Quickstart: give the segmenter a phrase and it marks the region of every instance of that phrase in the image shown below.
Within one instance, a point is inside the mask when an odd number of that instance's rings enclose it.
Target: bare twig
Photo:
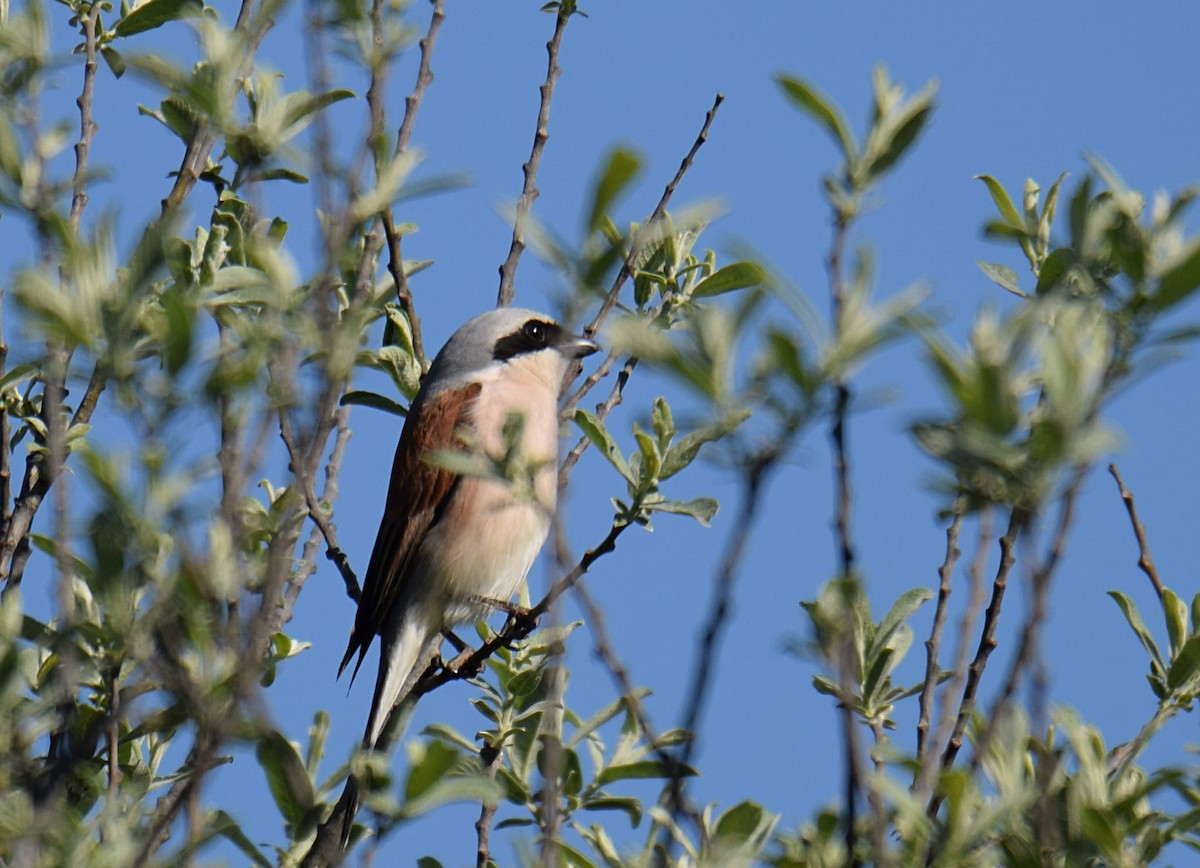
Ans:
[[[490,860],[490,838],[492,826],[498,805],[494,802],[486,801],[482,805],[480,815],[475,825],[477,841],[476,868],[487,868]],[[496,774],[498,762],[501,754],[499,748],[486,742],[480,750],[480,755],[483,774],[489,779],[494,779]]]
[[[761,503],[763,483],[780,455],[772,447],[751,456],[746,463],[742,501],[722,559],[714,579],[713,599],[698,648],[697,660],[687,695],[688,700],[684,718],[684,728],[691,734],[681,750],[678,762],[672,765],[670,784],[670,806],[672,825],[684,807],[686,783],[682,772],[690,763],[697,743],[701,716],[710,690],[719,639],[730,613],[734,580],[740,568]]]
[[[943,561],[939,569],[939,588],[933,623],[929,638],[925,641],[926,655],[926,671],[919,702],[919,719],[917,725],[917,756],[923,768],[925,755],[929,752],[928,737],[931,721],[935,692],[941,673],[939,658],[942,637],[948,610],[948,603],[952,588],[952,576],[961,552],[958,546],[958,539],[964,515],[964,503],[960,497],[955,503],[952,520],[946,531],[946,549]]]
[[[1049,587],[1055,571],[1065,553],[1068,534],[1072,525],[1079,492],[1090,465],[1078,464],[1073,469],[1070,477],[1059,499],[1058,521],[1046,556],[1030,574],[1031,596],[1030,612],[1023,625],[1017,647],[1017,652],[1010,665],[1000,697],[996,701],[972,759],[972,768],[977,767],[990,740],[1002,711],[1011,700],[1025,671],[1037,657],[1040,635],[1046,616]],[[1040,709],[1042,704],[1040,700],[1033,704]]]
[[[1127,488],[1115,463],[1109,463],[1108,469],[1118,485],[1121,498],[1126,507],[1139,548],[1139,559],[1137,564],[1147,576],[1151,582],[1160,601],[1163,595],[1164,587],[1158,574],[1149,546],[1146,530],[1137,513],[1133,495]]]
[[[629,357],[620,371],[613,385],[607,398],[595,408],[595,414],[602,422],[622,400],[624,387],[638,362],[638,357]],[[585,436],[581,436],[574,446],[568,453],[560,466],[558,484],[560,489],[565,488],[572,470],[590,443],[589,439]]]
[[[534,139],[529,159],[522,166],[524,180],[522,190],[516,204],[514,224],[510,249],[505,260],[499,268],[500,282],[496,306],[503,307],[511,304],[515,295],[514,278],[519,259],[525,247],[524,233],[534,202],[539,194],[536,184],[538,171],[549,133],[549,117],[554,88],[561,71],[557,61],[563,34],[571,13],[564,6],[556,12],[555,31],[546,46],[548,57],[546,78],[539,88],[540,102]]]
[[[992,537],[992,510],[990,506],[983,508],[979,518],[979,528],[974,557],[967,569],[970,591],[968,601],[958,626],[958,635],[954,656],[953,674],[948,685],[942,690],[938,705],[938,724],[932,742],[927,743],[926,750],[920,759],[920,765],[915,782],[915,794],[920,801],[926,799],[931,791],[940,753],[949,736],[955,721],[953,710],[954,697],[959,696],[965,678],[970,650],[969,637],[978,621],[986,596],[986,586],[983,576]]]
[[[633,265],[642,251],[646,239],[651,237],[658,221],[662,218],[670,201],[683,178],[691,166],[697,153],[707,140],[711,126],[724,99],[723,94],[717,93],[711,107],[706,113],[701,129],[671,180],[666,186],[654,210],[638,231],[631,243],[630,250],[607,295],[594,317],[584,329],[584,335],[593,338],[617,302],[622,287],[633,271]],[[583,398],[581,394],[574,397],[574,403]]]
[[[412,90],[405,100],[405,110],[397,135],[394,155],[398,157],[407,152],[417,112],[426,91],[434,77],[431,67],[432,53],[443,21],[445,17],[443,0],[433,0],[433,9],[428,30],[423,38],[419,41],[420,59],[416,81]],[[412,330],[414,355],[424,371],[428,365],[424,348],[420,321],[417,315],[404,269],[401,248],[402,237],[396,230],[390,208],[384,211],[382,218],[389,256],[388,269],[393,279],[398,300]]]
[[[981,679],[989,657],[997,645],[995,636],[1010,573],[1015,560],[1015,543],[1028,521],[1026,513],[1015,507],[1010,514],[1008,528],[999,541],[1000,559],[996,574],[992,583],[992,596],[984,615],[984,621],[980,639],[975,655],[967,671],[966,682],[953,729],[943,752],[941,765],[944,770],[951,768],[962,745],[967,725],[973,712]],[[942,800],[941,795],[935,794],[931,797],[928,812],[929,816],[936,816]]]
[[[201,122],[197,126],[187,146],[172,189],[162,202],[162,211],[164,215],[175,212],[195,186],[207,166],[209,157],[220,136],[219,132],[211,123]],[[273,24],[272,13],[275,4],[268,1],[256,11],[254,0],[242,0],[237,19],[233,31],[244,39],[243,62],[241,72],[223,97],[232,102],[241,91],[245,77],[252,67],[257,50],[266,34]]]
[[[75,146],[76,165],[73,183],[73,197],[69,220],[71,228],[75,231],[79,229],[83,211],[88,201],[87,187],[89,154],[94,135],[98,127],[92,116],[94,86],[97,68],[97,21],[101,8],[100,4],[93,4],[82,20],[85,56],[83,88],[76,102],[80,112],[80,134]]]

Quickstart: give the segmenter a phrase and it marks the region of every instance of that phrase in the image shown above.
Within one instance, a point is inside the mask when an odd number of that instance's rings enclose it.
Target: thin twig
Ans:
[[[1152,584],[1160,601],[1163,595],[1164,587],[1158,574],[1149,546],[1146,530],[1137,513],[1133,495],[1127,488],[1115,463],[1110,463],[1107,468],[1117,483],[1121,498],[1126,507],[1139,548],[1139,559],[1137,564],[1148,577]]]
[[[633,264],[641,253],[646,239],[651,237],[657,223],[663,216],[670,201],[683,178],[691,166],[699,150],[707,140],[711,126],[724,99],[723,94],[717,93],[711,107],[706,113],[701,129],[671,180],[666,186],[654,210],[638,231],[631,243],[630,249],[604,301],[593,318],[584,329],[584,335],[593,338],[617,302],[622,287],[633,272]],[[575,400],[581,399],[583,395],[578,395]]]
[[[432,53],[445,16],[443,0],[433,0],[433,11],[428,29],[424,37],[419,41],[420,59],[416,81],[405,101],[405,110],[397,135],[394,154],[397,158],[407,152],[417,112],[426,91],[434,78],[431,66]],[[426,370],[428,363],[424,349],[421,326],[404,269],[401,249],[402,237],[396,230],[392,213],[390,207],[384,211],[382,218],[389,256],[388,269],[393,279],[399,303],[411,327],[414,355],[422,370]]]
[[[1067,538],[1073,522],[1079,492],[1090,465],[1085,463],[1076,465],[1060,497],[1058,522],[1045,558],[1030,574],[1031,596],[1030,610],[1021,631],[1016,654],[1010,665],[1001,694],[994,704],[986,726],[972,758],[972,768],[978,767],[1002,712],[1014,695],[1025,671],[1037,657],[1041,631],[1046,617],[1049,587],[1056,569],[1066,551]],[[1042,704],[1039,700],[1034,706],[1040,708]]]
[[[954,656],[953,674],[948,685],[942,691],[938,702],[937,728],[933,739],[922,756],[915,785],[916,798],[921,801],[926,800],[932,790],[940,753],[949,736],[955,721],[953,710],[954,697],[959,696],[965,679],[970,651],[969,636],[974,630],[986,598],[986,584],[983,577],[992,537],[992,508],[986,505],[979,517],[975,554],[967,570],[970,591],[967,604],[958,626],[958,635]]]
[[[96,27],[101,5],[93,4],[82,21],[85,40],[84,44],[85,56],[83,88],[76,102],[80,115],[80,134],[75,146],[76,165],[73,182],[73,194],[69,222],[73,231],[78,232],[81,222],[83,211],[88,201],[87,186],[90,149],[97,126],[92,115],[94,87],[97,68],[97,42]]]
[[[948,603],[952,588],[952,576],[961,552],[958,546],[958,539],[964,516],[964,502],[960,497],[954,505],[953,518],[946,531],[946,549],[942,564],[939,568],[939,588],[933,623],[929,638],[925,641],[926,655],[926,671],[919,702],[919,719],[917,725],[917,758],[923,769],[925,756],[929,751],[928,739],[936,688],[942,671],[939,660],[941,643],[948,611]]]
[[[555,29],[553,35],[546,45],[548,60],[546,78],[539,88],[540,102],[534,139],[529,159],[523,165],[523,187],[516,204],[513,232],[509,253],[499,269],[500,283],[496,306],[503,307],[511,304],[515,295],[514,279],[517,266],[525,246],[524,233],[533,205],[539,194],[537,186],[537,174],[549,134],[549,117],[554,88],[561,71],[557,61],[563,34],[572,12],[565,10],[565,3],[556,13]]]
[[[688,699],[683,725],[690,735],[682,748],[678,762],[673,766],[670,781],[670,806],[672,825],[683,809],[686,785],[682,770],[690,764],[698,739],[700,720],[711,687],[713,667],[716,661],[718,643],[730,613],[734,580],[739,571],[760,506],[763,483],[780,455],[775,450],[768,448],[750,457],[745,468],[744,491],[737,517],[714,580],[713,598],[698,649],[697,660],[687,695]]]
[[[629,357],[623,366],[606,399],[595,407],[595,415],[602,422],[622,400],[624,388],[629,378],[639,361],[637,357]],[[566,487],[571,471],[588,447],[591,441],[585,436],[581,436],[560,465],[558,483],[560,490]]]
[[[475,825],[477,841],[476,868],[487,868],[490,860],[490,838],[492,825],[499,804],[493,801],[485,801],[482,805],[480,815]],[[495,778],[498,762],[501,754],[499,748],[486,742],[480,750],[482,769],[484,776],[491,780]]]
[[[1027,523],[1027,515],[1018,508],[1012,508],[1006,533],[999,539],[1000,559],[992,585],[992,596],[984,615],[984,621],[980,639],[975,655],[967,671],[966,681],[953,729],[942,754],[941,766],[943,770],[950,770],[962,745],[968,723],[974,710],[981,679],[989,657],[997,645],[995,636],[1010,573],[1015,561],[1015,543]],[[941,794],[932,794],[927,812],[930,817],[936,816],[942,800]]]
[[[162,202],[163,215],[174,213],[182,204],[196,184],[207,166],[209,157],[220,136],[220,132],[211,123],[201,122],[197,126],[187,146],[172,189]],[[274,23],[269,10],[261,8],[256,12],[253,0],[242,0],[233,32],[244,39],[242,51],[242,67],[224,98],[231,104],[242,89],[245,77],[253,66],[254,58],[261,43],[267,32]]]
[[[662,746],[627,669],[617,653],[607,629],[605,617],[601,609],[587,589],[585,584],[581,581],[574,585],[574,591],[583,611],[594,641],[595,651],[616,682],[628,709],[647,744],[653,751],[673,780],[679,780],[686,772],[687,759],[678,759]],[[682,814],[686,816],[702,834],[704,827],[700,811],[691,802],[681,787],[677,796],[672,792],[672,819]],[[664,834],[669,834],[669,824],[664,830]]]

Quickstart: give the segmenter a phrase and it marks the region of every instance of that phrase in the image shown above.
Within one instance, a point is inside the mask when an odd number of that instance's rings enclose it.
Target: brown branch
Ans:
[[[967,671],[966,681],[953,729],[942,754],[942,770],[950,770],[962,745],[966,728],[975,707],[980,682],[989,657],[997,645],[995,635],[1010,573],[1015,561],[1015,542],[1026,525],[1027,516],[1021,509],[1013,508],[1006,533],[999,540],[1000,560],[992,585],[992,596],[984,615],[984,621],[980,639],[975,655]],[[942,800],[941,794],[933,794],[927,811],[930,817],[936,816]]]
[[[620,658],[608,632],[603,612],[582,581],[574,585],[574,591],[582,609],[594,642],[595,651],[615,681],[629,711],[647,743],[674,781],[683,777],[688,759],[677,758],[660,744],[660,740],[638,695],[629,672]],[[678,794],[672,793],[672,819],[682,814],[687,816],[702,835],[704,828],[701,813],[680,788]],[[663,834],[670,834],[667,826]]]
[[[206,167],[210,154],[221,134],[209,122],[200,122],[188,143],[172,188],[162,202],[162,214],[167,215],[177,210],[195,186]],[[224,98],[231,104],[241,91],[246,76],[253,65],[255,55],[264,37],[274,22],[268,8],[260,8],[255,15],[254,0],[242,0],[233,32],[245,38],[242,69]],[[265,5],[270,8],[276,5],[268,1]]]
[[[529,159],[522,166],[524,180],[521,194],[517,200],[512,238],[508,255],[499,269],[500,283],[496,306],[503,307],[511,304],[515,295],[514,278],[519,259],[525,247],[524,233],[533,205],[539,194],[536,184],[538,171],[549,133],[549,117],[554,88],[561,71],[558,62],[559,51],[564,30],[572,13],[560,7],[556,14],[555,29],[553,35],[546,45],[548,60],[546,78],[539,88],[540,102],[534,139]]]
[[[1118,485],[1120,496],[1126,507],[1139,548],[1139,558],[1137,562],[1138,567],[1145,573],[1151,582],[1159,599],[1163,597],[1164,587],[1158,574],[1157,569],[1150,551],[1146,530],[1137,513],[1133,495],[1127,488],[1115,463],[1109,463],[1108,469]]]
[[[419,41],[420,59],[416,81],[412,90],[406,98],[404,114],[397,133],[394,156],[398,158],[407,152],[417,112],[426,91],[434,78],[431,66],[432,53],[445,16],[443,0],[433,0],[433,11],[428,29],[424,37]],[[416,312],[410,287],[404,269],[401,248],[402,236],[397,233],[392,212],[390,207],[383,212],[382,218],[389,257],[388,270],[393,279],[398,301],[411,327],[414,355],[422,370],[426,370],[428,365],[423,342],[420,320]]]
[[[956,718],[952,714],[954,697],[959,696],[965,679],[970,649],[969,636],[978,620],[986,597],[986,585],[983,577],[992,537],[992,510],[989,506],[984,508],[979,519],[979,529],[974,556],[967,570],[970,592],[967,604],[958,627],[958,637],[955,648],[953,673],[950,682],[942,692],[938,703],[938,725],[933,739],[920,759],[920,766],[914,783],[917,800],[925,800],[932,790],[934,774],[938,764],[938,755],[947,741]]]
[[[934,618],[929,638],[925,641],[926,655],[926,671],[919,702],[919,719],[917,725],[917,757],[921,767],[925,766],[924,760],[929,750],[928,737],[936,688],[941,672],[939,659],[941,643],[948,611],[948,603],[952,588],[952,576],[961,552],[958,546],[958,539],[963,520],[965,504],[961,496],[954,504],[953,519],[946,531],[946,549],[943,561],[938,570],[939,586]]]
[[[480,815],[475,825],[477,840],[476,868],[487,868],[490,860],[490,838],[492,827],[498,804],[494,802],[483,802]],[[498,762],[501,754],[499,748],[486,742],[480,750],[480,754],[483,774],[490,780],[494,780],[496,774]]]
[[[682,748],[678,762],[671,765],[670,792],[671,826],[683,809],[686,786],[683,771],[691,762],[698,739],[700,721],[710,689],[719,640],[730,614],[734,582],[741,565],[760,508],[763,482],[779,457],[779,452],[769,447],[750,457],[746,464],[742,502],[713,583],[714,594],[698,649],[697,663],[690,684],[683,726],[691,735]]]
[[[711,107],[706,113],[701,129],[671,180],[666,186],[660,199],[650,216],[640,228],[632,241],[630,250],[605,299],[595,316],[584,329],[584,335],[593,338],[616,303],[623,285],[633,272],[633,263],[641,253],[646,239],[650,237],[658,222],[665,213],[667,206],[686,173],[690,168],[699,150],[707,140],[711,126],[724,99],[723,94],[717,93]]]
[[[1030,575],[1032,598],[1029,614],[1022,628],[1016,654],[1009,668],[1001,695],[994,704],[986,726],[972,758],[972,768],[977,768],[992,737],[1001,712],[1011,700],[1025,671],[1037,657],[1041,630],[1046,618],[1049,587],[1055,571],[1066,551],[1067,537],[1073,522],[1079,492],[1090,465],[1085,463],[1076,465],[1069,480],[1060,497],[1058,522],[1046,556]]]
[[[101,5],[94,3],[82,20],[85,53],[84,76],[82,91],[76,101],[80,114],[80,134],[75,146],[76,165],[73,182],[73,194],[69,222],[72,229],[77,232],[80,226],[83,211],[88,201],[88,195],[86,191],[90,150],[93,138],[98,127],[92,116],[94,86],[97,68],[97,41],[96,28]]]
[[[595,408],[595,414],[602,422],[616,406],[620,404],[623,398],[623,390],[629,378],[639,361],[637,357],[631,357],[626,360],[607,398]],[[560,467],[558,483],[560,489],[566,488],[571,471],[588,447],[590,442],[586,435],[580,438],[564,459]]]

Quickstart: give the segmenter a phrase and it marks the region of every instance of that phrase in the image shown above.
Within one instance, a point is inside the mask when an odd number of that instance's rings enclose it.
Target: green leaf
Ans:
[[[1011,227],[1023,229],[1025,224],[1004,187],[992,176],[985,174],[974,176],[984,182],[997,208],[1004,219]]]
[[[614,810],[623,811],[630,818],[631,827],[638,827],[643,814],[643,808],[640,800],[633,797],[602,796],[587,800],[580,805],[582,809],[591,811]]]
[[[218,810],[210,824],[212,831],[224,837],[232,843],[254,864],[263,868],[270,868],[273,863],[265,857],[241,829],[233,817],[223,810]]]
[[[1068,272],[1075,259],[1075,253],[1071,248],[1056,248],[1046,256],[1039,269],[1036,287],[1036,292],[1039,296],[1050,290],[1061,281]]]
[[[1163,588],[1161,603],[1170,644],[1170,653],[1173,658],[1179,651],[1188,635],[1188,609],[1184,602],[1169,588]]]
[[[837,107],[830,99],[806,82],[788,75],[777,76],[776,81],[793,104],[818,122],[832,136],[842,149],[843,156],[847,163],[852,162],[857,152],[856,146],[845,118]]]
[[[1134,602],[1124,593],[1117,591],[1109,591],[1108,594],[1118,605],[1130,626],[1153,661],[1157,663],[1161,668],[1165,668],[1162,656],[1152,636],[1146,626]]]
[[[923,93],[918,95],[905,108],[906,115],[895,129],[885,150],[869,167],[870,174],[877,176],[884,174],[900,159],[913,143],[927,122],[932,110],[932,88],[927,88]]]
[[[716,499],[708,497],[699,497],[687,501],[665,500],[645,504],[646,510],[691,516],[704,526],[709,527],[712,518],[718,513],[719,503]]]
[[[1200,669],[1200,636],[1193,636],[1187,640],[1173,660],[1167,674],[1167,684],[1170,689],[1175,690],[1187,684]]]
[[[705,444],[719,439],[732,431],[750,416],[750,411],[740,410],[731,413],[718,422],[696,430],[685,435],[669,448],[664,458],[659,478],[665,480],[675,475],[693,462],[701,449]]]
[[[343,395],[340,401],[340,405],[358,405],[371,407],[401,417],[406,417],[408,409],[391,398],[373,392],[362,390],[351,390]]]
[[[126,70],[126,64],[122,55],[110,46],[102,46],[100,49],[101,55],[113,74],[115,78],[121,78]]]
[[[272,731],[259,739],[256,751],[256,757],[267,778],[268,785],[278,808],[290,827],[298,828],[310,819],[317,802],[312,782],[295,747],[279,731]]]
[[[982,260],[976,260],[977,264],[989,279],[1008,291],[1021,297],[1025,297],[1026,293],[1019,288],[1019,279],[1017,273],[1009,266],[999,263],[989,263]]]
[[[637,175],[640,168],[640,161],[636,154],[626,150],[617,148],[608,155],[607,162],[596,183],[587,223],[588,234],[595,232],[602,224],[612,204]]]
[[[760,805],[749,801],[744,801],[728,809],[718,818],[715,829],[715,837],[723,843],[739,846],[749,841],[761,827],[768,815]]]
[[[596,781],[601,784],[608,784],[619,780],[636,779],[665,779],[671,776],[664,765],[660,760],[644,760],[635,762],[607,766],[597,776]],[[698,771],[688,765],[679,769],[682,776],[688,777],[697,775]]]
[[[1189,247],[1162,276],[1157,293],[1152,297],[1151,302],[1155,309],[1162,310],[1168,308],[1188,298],[1200,285],[1200,239],[1192,243]]]
[[[652,481],[657,479],[662,463],[662,458],[659,452],[657,443],[655,439],[635,425],[634,433],[642,459],[640,468],[642,479],[646,481]]]
[[[693,290],[692,297],[696,298],[713,296],[744,288],[761,285],[765,280],[765,273],[762,267],[755,263],[747,261],[739,261],[724,266],[699,282]]]
[[[629,483],[636,485],[637,481],[634,477],[621,450],[603,422],[594,414],[581,408],[577,408],[573,418],[576,424],[594,446],[602,452],[606,458]]]
[[[885,616],[880,622],[872,641],[872,647],[868,654],[868,665],[870,665],[870,660],[886,647],[894,644],[892,640],[896,632],[921,605],[933,597],[933,590],[923,587],[907,590],[895,601]]]
[[[118,37],[126,37],[160,27],[169,21],[188,16],[197,16],[203,11],[203,4],[197,0],[147,0],[124,16],[118,21],[112,32]]]
[[[20,184],[22,162],[18,140],[9,119],[0,112],[0,169],[9,179]]]
[[[458,760],[459,753],[456,749],[441,741],[424,742],[422,755],[412,763],[405,788],[405,797],[407,801],[413,801],[430,791],[432,787],[444,778]]]

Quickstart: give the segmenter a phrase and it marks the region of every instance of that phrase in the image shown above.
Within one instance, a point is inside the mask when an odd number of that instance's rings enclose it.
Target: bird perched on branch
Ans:
[[[455,332],[436,357],[407,415],[396,451],[385,508],[365,578],[356,618],[339,675],[357,654],[352,681],[377,633],[382,638],[381,660],[364,745],[376,748],[393,709],[412,689],[421,673],[415,667],[442,632],[506,604],[527,574],[547,537],[555,507],[559,391],[569,364],[598,350],[596,343],[568,331],[549,317],[527,309],[499,308],[474,317]],[[527,486],[486,473],[455,473],[455,453],[525,469]]]

